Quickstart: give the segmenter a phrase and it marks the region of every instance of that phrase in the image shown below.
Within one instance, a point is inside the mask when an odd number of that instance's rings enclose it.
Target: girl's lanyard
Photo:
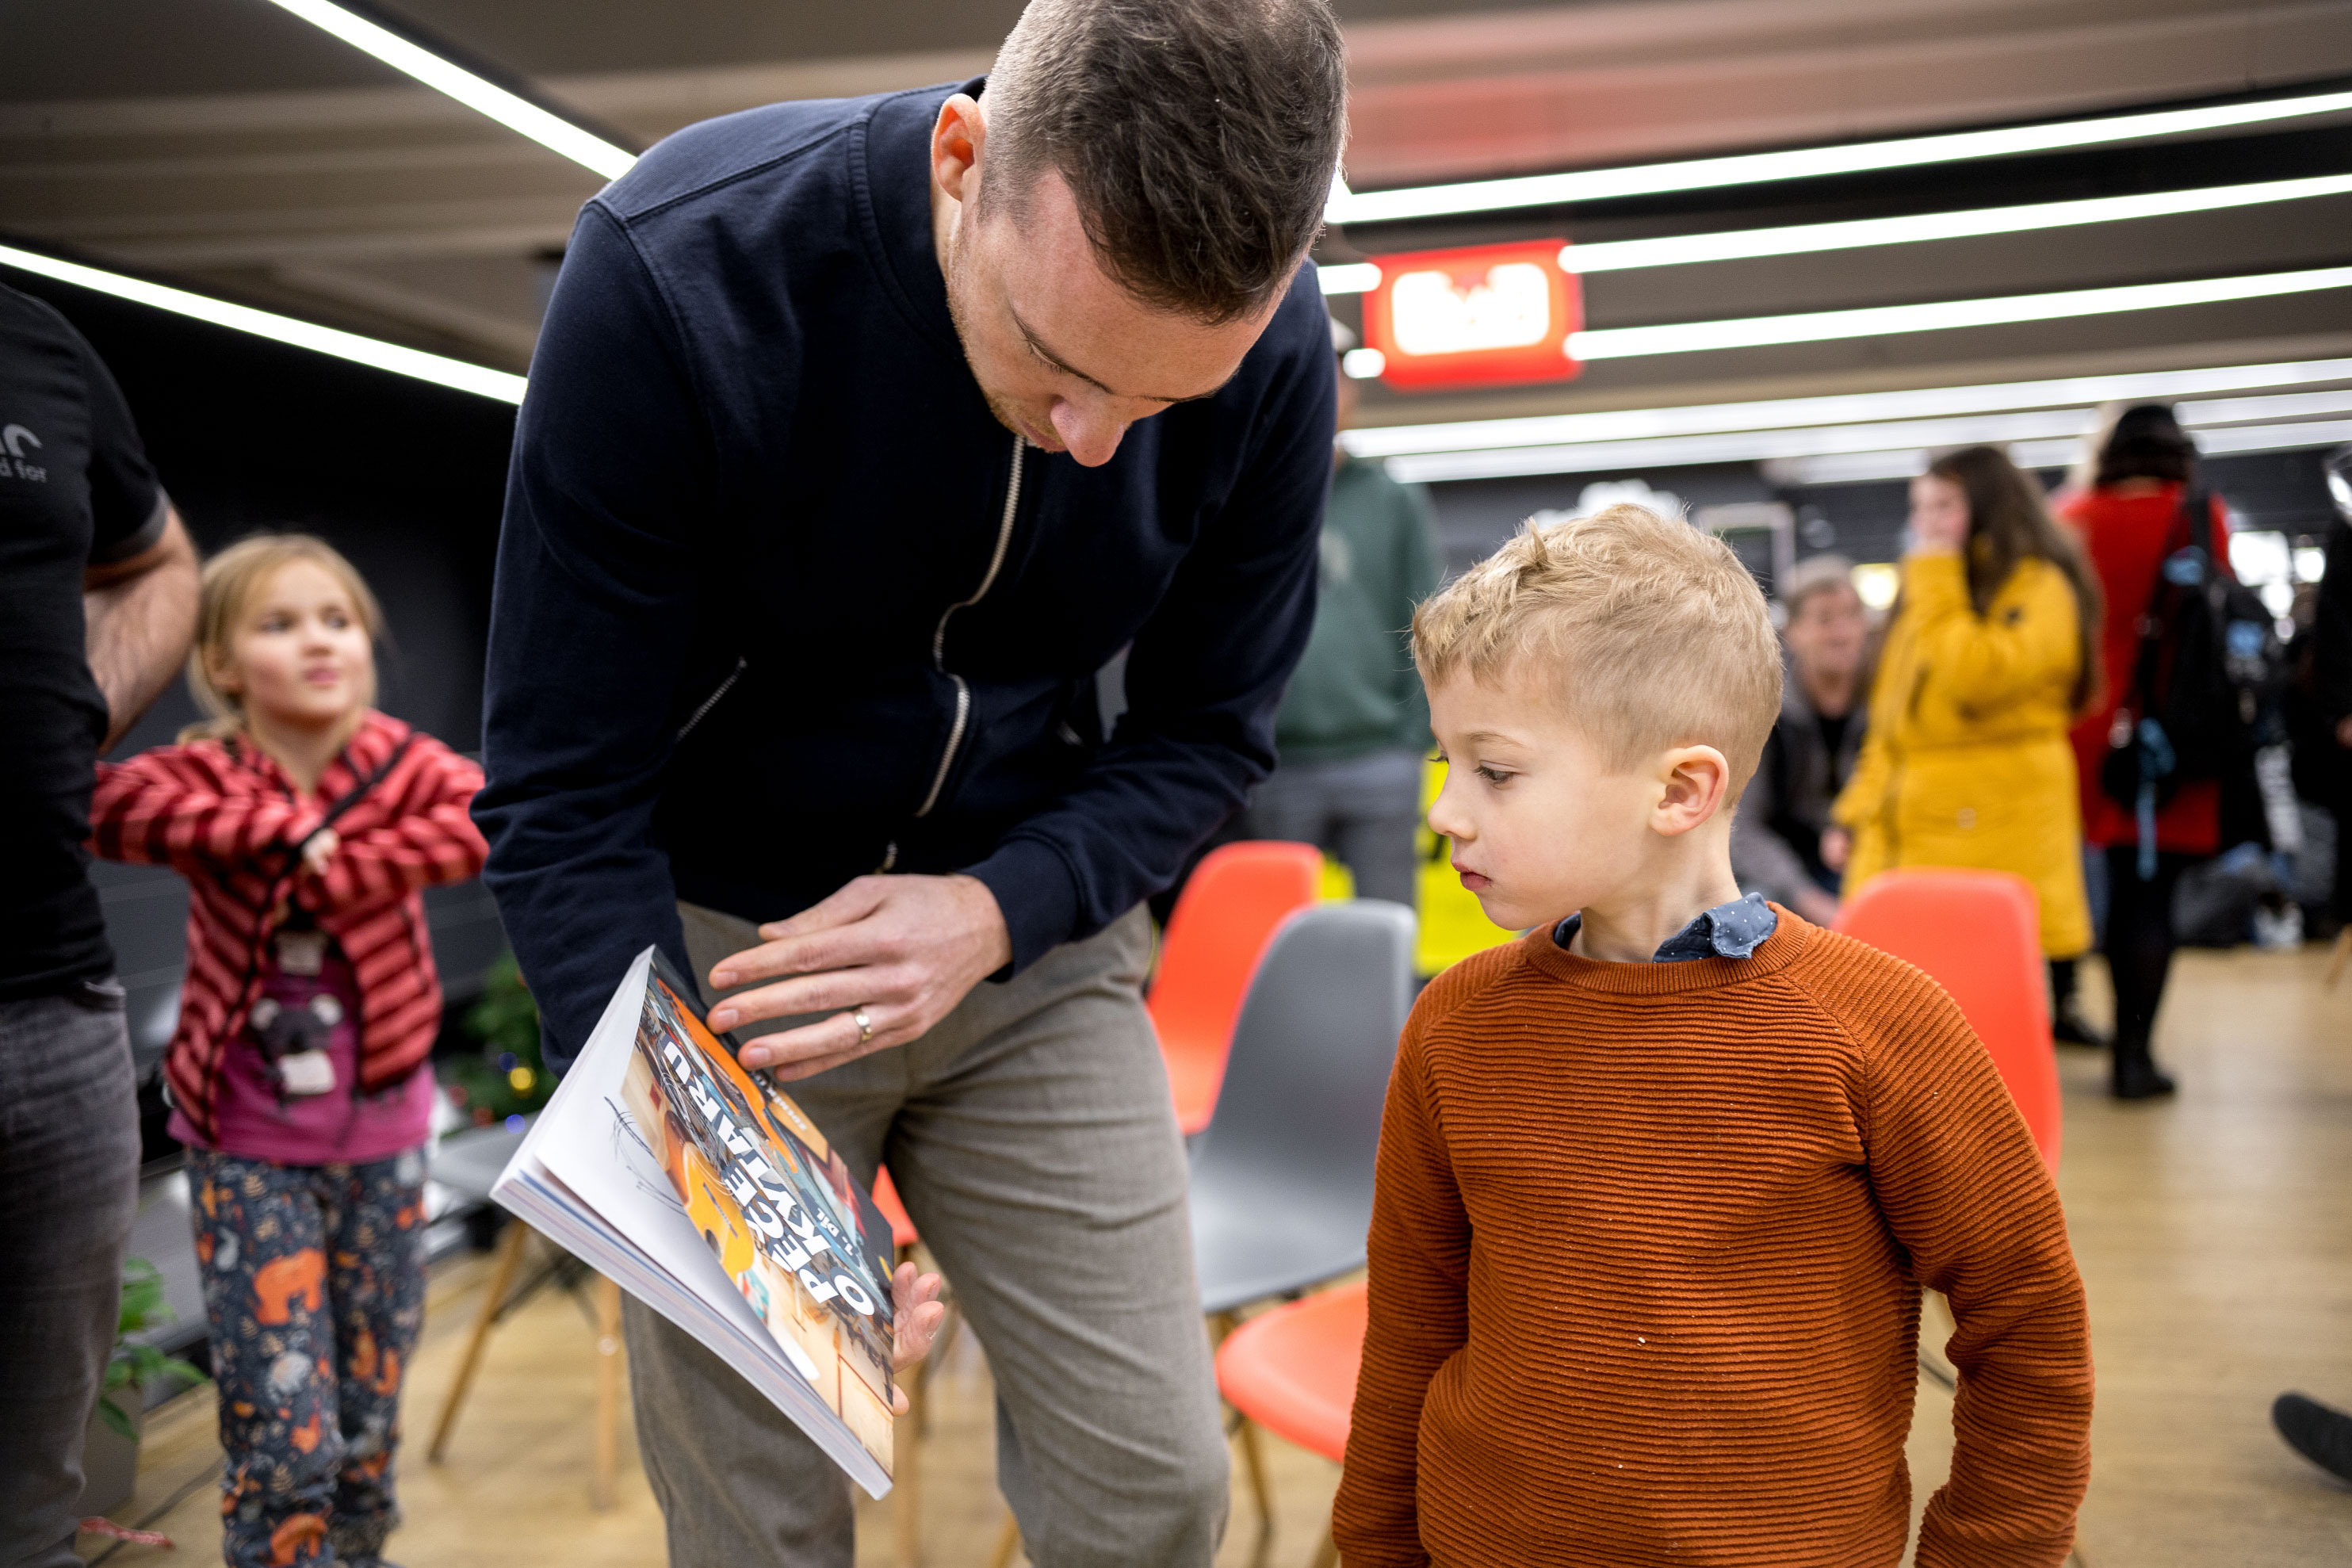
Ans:
[[[381,763],[330,805],[317,826],[290,850],[288,867],[272,886],[250,949],[245,993],[248,994],[262,965],[265,944],[272,948],[279,974],[311,980],[308,995],[290,1007],[268,995],[253,1001],[247,1012],[248,1028],[272,1074],[280,1100],[325,1094],[337,1087],[333,1061],[328,1048],[334,1028],[343,1021],[343,1005],[321,981],[330,938],[308,910],[295,908],[279,922],[276,913],[289,893],[306,846],[356,805],[399,763],[416,737],[412,731]]]

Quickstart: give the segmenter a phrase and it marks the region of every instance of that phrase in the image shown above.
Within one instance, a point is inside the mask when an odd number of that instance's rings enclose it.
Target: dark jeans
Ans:
[[[2137,847],[2123,846],[2106,849],[2106,872],[2109,905],[2103,949],[2108,961],[2116,1000],[2114,1045],[2118,1057],[2147,1055],[2177,942],[2173,923],[2174,895],[2183,871],[2205,858],[2162,852],[2157,858],[2155,877],[2144,882],[2139,876]]]
[[[198,1148],[190,1150],[192,1218],[208,1316],[225,1460],[223,1492],[224,1559],[233,1568],[286,1568],[375,1558],[398,1521],[393,1467],[399,1441],[398,1394],[421,1327],[424,1290],[421,1150],[363,1164],[283,1165]]]
[[[2332,915],[2341,923],[2352,927],[2352,751],[2339,752],[2335,760],[2339,785],[2329,806],[2336,830],[2336,855],[2330,903]]]
[[[132,1066],[121,989],[109,983],[77,994],[0,1003],[0,1568],[78,1568],[74,1547],[83,1481],[81,1464],[84,1435],[115,1335],[121,1268],[137,1205],[140,1144]]]

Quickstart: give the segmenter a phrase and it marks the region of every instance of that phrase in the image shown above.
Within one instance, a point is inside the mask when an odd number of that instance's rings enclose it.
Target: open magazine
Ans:
[[[765,1073],[746,1070],[700,1021],[697,990],[651,947],[635,959],[583,1049],[493,1189],[494,1199],[711,1349],[790,1416],[869,1494],[881,1498],[892,1484],[891,1229],[823,1135]]]

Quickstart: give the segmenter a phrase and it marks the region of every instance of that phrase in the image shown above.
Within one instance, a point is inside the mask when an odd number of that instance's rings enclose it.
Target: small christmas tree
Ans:
[[[466,1015],[461,1027],[480,1045],[479,1055],[457,1058],[444,1072],[445,1089],[454,1106],[477,1125],[515,1124],[517,1120],[544,1105],[554,1089],[555,1076],[547,1070],[541,1053],[539,1010],[524,982],[514,956],[509,952],[488,971],[483,995]]]

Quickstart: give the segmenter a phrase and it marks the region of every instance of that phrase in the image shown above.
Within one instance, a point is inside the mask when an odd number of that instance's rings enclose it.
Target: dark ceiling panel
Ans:
[[[0,47],[0,103],[379,87],[406,79],[264,0],[5,0],[5,47]]]

